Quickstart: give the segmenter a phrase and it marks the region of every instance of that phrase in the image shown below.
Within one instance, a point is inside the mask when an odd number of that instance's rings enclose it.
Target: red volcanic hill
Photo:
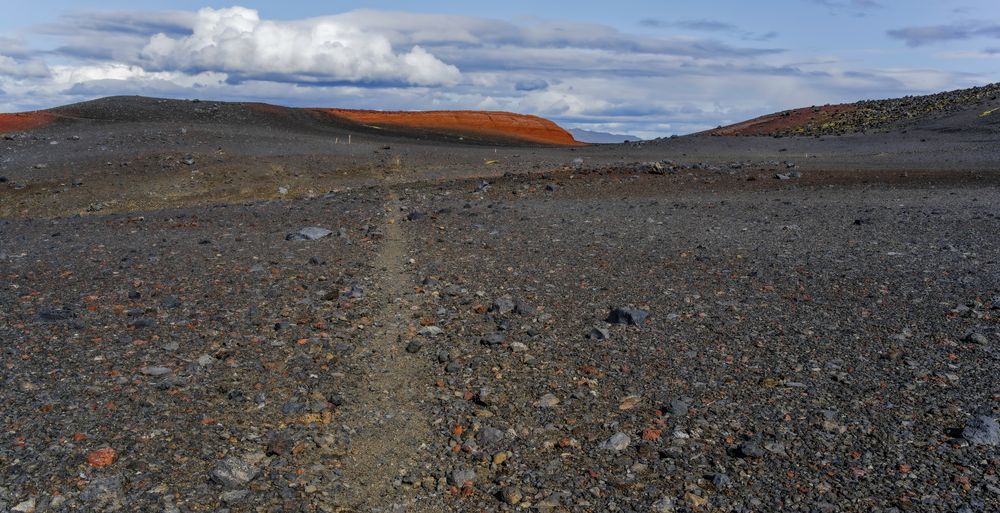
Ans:
[[[0,113],[0,133],[20,131],[40,128],[49,124],[58,117],[46,111],[35,111],[33,112],[6,114]]]
[[[314,111],[326,113],[374,128],[387,128],[406,131],[414,130],[447,135],[460,136],[465,135],[489,138],[498,138],[535,144],[558,145],[582,145],[571,134],[553,122],[540,117],[506,112],[476,111],[429,111],[419,112],[334,109],[309,109]]]
[[[315,108],[303,109],[256,103],[234,103],[190,100],[167,100],[151,98],[122,96],[105,98],[46,110],[12,114],[0,114],[0,133],[39,129],[51,124],[145,122],[214,123],[233,125],[266,123],[292,130],[302,130],[335,128],[405,137],[454,140],[483,144],[515,144],[573,146],[581,144],[571,134],[553,122],[537,116],[504,112],[466,111],[391,112],[387,111]]]

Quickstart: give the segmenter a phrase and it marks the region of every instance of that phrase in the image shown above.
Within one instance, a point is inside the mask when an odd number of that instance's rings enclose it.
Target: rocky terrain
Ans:
[[[159,512],[577,511],[610,512],[914,511],[973,512],[1000,510],[1000,391],[994,381],[1000,369],[1000,176],[995,130],[969,117],[929,118],[902,132],[834,137],[685,137],[640,143],[570,147],[512,145],[507,137],[461,142],[420,131],[385,133],[305,112],[256,105],[117,98],[60,109],[64,117],[45,126],[8,132],[0,142],[0,426],[0,512],[148,511]]]
[[[799,136],[840,135],[873,132],[877,133],[909,128],[915,125],[939,124],[942,129],[968,128],[977,117],[984,118],[980,124],[986,124],[996,127],[1000,122],[992,114],[1000,109],[1000,84],[992,84],[987,86],[951,91],[930,95],[878,100],[870,100],[847,104],[816,106],[780,112],[709,131],[706,135],[722,135],[729,136],[744,135]],[[957,116],[963,119],[949,119]]]

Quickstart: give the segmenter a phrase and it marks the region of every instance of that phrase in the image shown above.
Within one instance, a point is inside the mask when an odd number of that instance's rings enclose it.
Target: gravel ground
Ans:
[[[348,155],[306,137],[290,146],[247,150],[238,133],[218,132],[225,154],[212,164],[180,164],[159,182],[154,169],[92,167],[85,152],[60,149],[105,131],[67,142],[63,127],[6,140],[8,181],[0,185],[0,405],[0,512],[152,511],[163,512],[543,511],[622,512],[906,511],[971,512],[1000,510],[1000,391],[994,377],[1000,370],[1000,179],[989,144],[955,134],[921,144],[917,134],[826,139],[685,138],[635,145],[570,149],[462,147],[387,139],[353,144]],[[272,193],[270,165],[282,165],[304,192]],[[191,195],[165,196],[165,191],[187,186],[193,166],[210,176]],[[123,142],[103,150],[118,156],[161,154],[163,146],[132,148]],[[43,183],[87,175],[59,197]],[[896,148],[877,160],[847,148]],[[967,146],[981,148],[972,165],[958,157]],[[21,165],[45,157],[55,164],[34,170]],[[84,200],[112,206],[80,213]],[[250,191],[232,196],[225,182]]]

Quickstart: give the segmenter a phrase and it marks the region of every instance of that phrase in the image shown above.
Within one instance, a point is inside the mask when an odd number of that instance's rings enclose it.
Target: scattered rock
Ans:
[[[245,489],[240,490],[232,490],[224,492],[220,497],[220,499],[223,503],[230,504],[237,504],[242,502],[246,500],[250,493],[250,491]]]
[[[90,506],[90,511],[118,511],[123,508],[124,494],[122,478],[118,475],[94,479],[89,483],[80,495],[81,500]]]
[[[117,458],[117,452],[112,448],[107,447],[88,452],[87,459],[88,463],[91,467],[98,468],[106,467],[114,463]]]
[[[286,240],[290,241],[305,240],[310,240],[308,241],[317,240],[328,236],[334,233],[330,230],[319,227],[306,227],[297,232],[286,235]]]
[[[618,432],[611,437],[602,444],[601,448],[617,452],[621,452],[628,448],[631,442],[631,438],[626,434],[622,432]]]
[[[986,336],[981,333],[977,332],[971,332],[962,339],[966,342],[974,343],[976,344],[985,345],[989,342]]]
[[[504,342],[506,338],[503,334],[499,333],[494,333],[489,335],[485,336],[480,339],[480,344],[488,346],[496,346],[500,345]]]
[[[675,510],[675,504],[673,499],[664,497],[658,500],[652,504],[650,512],[654,513],[673,513]]]
[[[594,328],[588,333],[588,338],[599,341],[608,340],[610,337],[610,333],[608,329],[604,328]]]
[[[505,503],[511,505],[516,505],[521,503],[523,499],[523,495],[519,487],[512,486],[501,488],[499,499]]]
[[[431,338],[435,337],[443,333],[444,330],[442,328],[435,326],[426,326],[421,328],[418,333],[423,336]]]
[[[448,474],[448,480],[449,484],[460,487],[468,483],[475,482],[476,474],[473,470],[466,468],[456,469]]]
[[[258,468],[237,457],[231,456],[219,462],[211,472],[210,478],[217,483],[227,488],[234,489],[242,487],[257,477],[259,470]]]
[[[503,431],[490,427],[482,428],[477,435],[476,440],[481,447],[488,448],[501,441],[504,437]]]
[[[140,369],[140,373],[150,376],[161,376],[167,374],[173,371],[169,368],[161,366],[147,366]]]
[[[617,308],[612,310],[606,322],[613,324],[625,324],[635,326],[642,326],[648,317],[648,312],[634,308]]]
[[[972,445],[982,445],[995,446],[1000,445],[1000,423],[994,418],[986,416],[978,416],[969,420],[960,435]]]
[[[36,502],[34,498],[29,498],[29,499],[19,503],[12,508],[10,512],[21,513],[35,513],[36,509]]]
[[[543,408],[551,408],[559,404],[559,399],[553,394],[549,393],[542,396],[536,403],[537,406]]]
[[[752,440],[741,443],[731,450],[731,454],[737,458],[750,459],[756,459],[763,458],[766,454],[765,450],[757,440]]]

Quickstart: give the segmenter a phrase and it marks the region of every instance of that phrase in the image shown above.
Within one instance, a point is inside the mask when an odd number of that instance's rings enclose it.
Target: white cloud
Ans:
[[[44,62],[36,60],[19,61],[11,57],[0,54],[0,75],[15,78],[43,78],[48,77],[50,72],[48,67]]]
[[[399,82],[422,86],[455,84],[462,78],[458,68],[443,62],[418,45],[404,52],[397,52],[385,35],[340,22],[336,17],[314,18],[296,22],[285,22],[261,20],[257,11],[240,7],[217,9],[206,8],[198,11],[190,35],[177,37],[162,33],[154,35],[139,54],[139,60],[146,68],[155,70],[218,71],[248,78],[268,78],[279,81],[302,82]]]

